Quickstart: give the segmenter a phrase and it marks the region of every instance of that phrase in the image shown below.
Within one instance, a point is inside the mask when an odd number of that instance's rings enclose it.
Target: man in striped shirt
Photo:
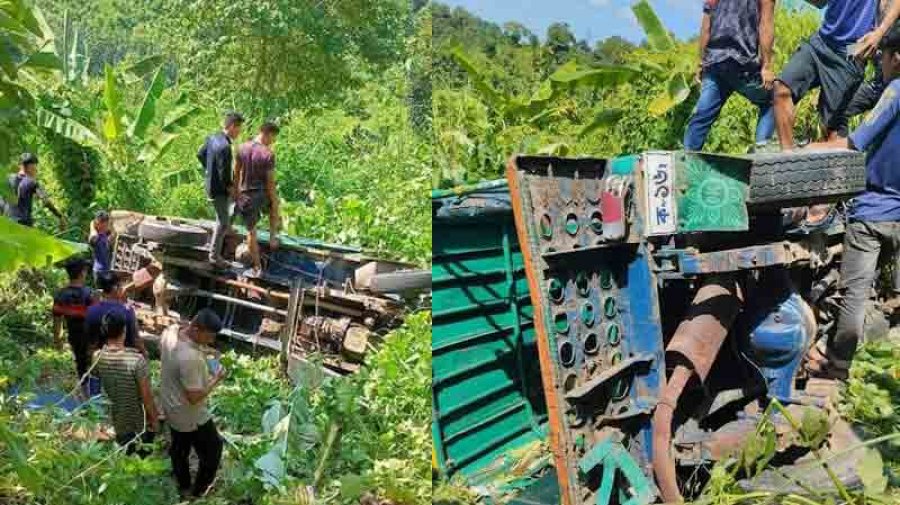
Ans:
[[[125,345],[126,316],[122,311],[111,311],[104,316],[101,329],[105,334],[106,344],[94,354],[95,370],[100,379],[104,391],[110,402],[110,413],[115,430],[117,443],[126,447],[126,453],[131,454],[137,451],[142,457],[150,452],[145,448],[138,448],[139,442],[151,444],[158,429],[158,414],[151,391],[147,361],[138,351]]]

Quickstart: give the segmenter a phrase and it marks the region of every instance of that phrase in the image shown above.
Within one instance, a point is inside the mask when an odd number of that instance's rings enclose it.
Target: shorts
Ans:
[[[829,46],[818,32],[807,42],[803,42],[788,62],[777,79],[790,88],[794,102],[799,102],[810,90],[821,87],[818,110],[822,124],[830,131],[836,131],[842,136],[847,136],[848,130],[847,107],[864,77],[864,63],[855,60],[844,52]]]
[[[242,192],[239,196],[236,205],[236,212],[241,218],[245,226],[250,230],[255,230],[264,209],[268,210],[269,206],[269,201],[265,192],[261,190],[259,191]]]

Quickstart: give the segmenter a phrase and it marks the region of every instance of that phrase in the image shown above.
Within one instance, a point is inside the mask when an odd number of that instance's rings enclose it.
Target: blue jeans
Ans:
[[[737,92],[759,108],[759,116],[756,129],[756,143],[765,143],[773,136],[775,129],[774,113],[771,92],[763,87],[759,71],[748,71],[726,65],[708,68],[703,70],[700,96],[686,128],[684,139],[684,149],[695,151],[702,150],[710,130],[719,115],[722,108],[733,93]]]

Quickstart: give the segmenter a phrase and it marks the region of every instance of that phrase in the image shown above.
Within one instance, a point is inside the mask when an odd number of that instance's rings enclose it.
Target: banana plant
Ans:
[[[694,43],[686,43],[675,40],[668,29],[664,25],[647,0],[639,0],[632,8],[636,18],[646,35],[647,48],[637,50],[636,56],[647,73],[665,82],[664,89],[651,101],[648,110],[653,116],[662,116],[688,99],[694,85],[694,72],[697,67],[698,55],[698,46]]]
[[[53,70],[60,68],[61,63],[53,50],[54,41],[52,32],[49,28],[40,10],[24,0],[2,0],[0,4],[0,44],[3,48],[0,52],[0,165],[5,165],[10,158],[14,139],[18,138],[34,107],[34,99],[28,89],[28,84],[38,81],[37,73],[48,69]]]
[[[96,149],[117,169],[128,167],[136,162],[151,164],[166,152],[185,124],[200,111],[188,102],[183,94],[175,107],[164,116],[160,118],[159,101],[166,88],[164,71],[157,64],[152,71],[152,78],[139,108],[131,113],[125,109],[122,82],[144,82],[139,78],[158,58],[154,57],[127,69],[120,76],[109,64],[104,67],[103,109],[102,118],[98,118],[90,125],[80,122],[58,110],[47,107],[37,110],[38,124],[83,146]],[[153,124],[159,124],[159,136],[150,135]]]
[[[56,238],[37,229],[20,225],[5,217],[0,216],[0,272],[7,272],[15,270],[21,267],[44,267],[85,251],[86,246],[65,241]]]

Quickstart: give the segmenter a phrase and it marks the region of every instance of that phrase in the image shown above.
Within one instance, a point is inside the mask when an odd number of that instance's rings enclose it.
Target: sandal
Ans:
[[[828,358],[824,340],[820,340],[816,345],[811,348],[806,358],[804,368],[809,378],[818,379],[835,380],[845,382],[849,379],[849,364],[838,362],[835,360]]]

